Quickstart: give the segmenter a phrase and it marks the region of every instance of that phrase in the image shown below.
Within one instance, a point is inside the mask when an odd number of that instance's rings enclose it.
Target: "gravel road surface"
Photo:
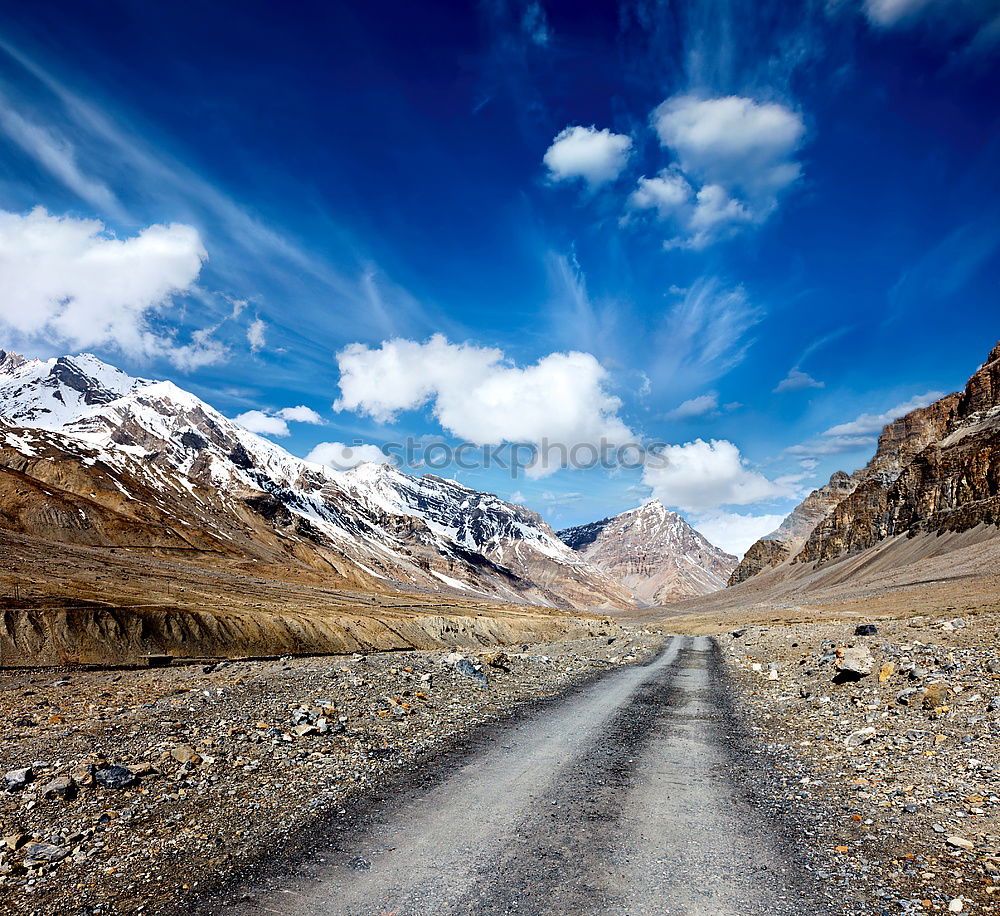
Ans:
[[[729,752],[727,706],[715,647],[708,639],[677,637],[649,664],[617,671],[558,702],[497,729],[493,742],[465,759],[453,760],[407,791],[388,796],[334,849],[325,850],[285,885],[232,912],[299,916],[383,914],[693,914],[741,916],[825,911],[814,881],[797,867],[774,827],[743,799],[732,776],[737,759]]]

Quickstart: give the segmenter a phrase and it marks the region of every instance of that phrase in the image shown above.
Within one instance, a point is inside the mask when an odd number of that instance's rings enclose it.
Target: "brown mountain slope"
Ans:
[[[799,552],[815,527],[846,497],[853,493],[858,484],[862,471],[851,476],[839,470],[833,474],[827,484],[815,490],[789,514],[778,529],[753,544],[732,574],[728,582],[730,586],[740,583],[766,569],[777,566]]]
[[[967,530],[981,523],[996,525],[1000,519],[1000,383],[1000,345],[996,346],[962,393],[949,395],[888,425],[880,438],[878,452],[866,469],[873,469],[852,495],[843,500],[813,532],[796,559],[800,562],[825,561],[871,547],[888,536],[919,531]]]
[[[648,604],[661,604],[693,596],[708,594],[723,588],[736,563],[736,558],[716,547],[678,515],[654,500],[642,506],[611,518],[558,532],[561,539],[579,552],[584,559],[626,586]]]
[[[925,531],[965,531],[982,524],[996,526],[1000,521],[998,505],[998,455],[1000,451],[1000,343],[963,389],[887,424],[879,438],[876,454],[866,466],[852,475],[835,474],[828,485],[810,495],[775,533],[753,545],[729,582],[735,586],[778,566],[824,562],[867,550],[888,537]]]

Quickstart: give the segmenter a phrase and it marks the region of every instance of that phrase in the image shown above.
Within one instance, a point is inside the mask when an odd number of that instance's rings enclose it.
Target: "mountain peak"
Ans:
[[[645,601],[656,604],[702,595],[721,589],[737,563],[737,559],[714,546],[679,515],[668,509],[656,498],[613,517],[557,532],[558,537],[575,550],[586,560],[626,584]]]
[[[15,371],[26,364],[27,360],[21,355],[8,350],[0,349],[0,374],[7,374]]]

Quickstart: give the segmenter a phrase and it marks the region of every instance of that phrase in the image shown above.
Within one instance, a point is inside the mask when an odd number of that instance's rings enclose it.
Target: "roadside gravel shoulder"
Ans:
[[[424,762],[462,746],[481,726],[510,717],[531,703],[561,694],[614,668],[648,661],[662,645],[662,637],[646,629],[611,625],[601,637],[512,648],[283,659],[122,671],[64,670],[0,671],[0,911],[13,914],[191,914],[209,891],[249,884],[268,861],[293,862],[317,835],[317,825],[334,825],[343,813],[403,777],[412,779]]]
[[[844,623],[742,628],[717,637],[733,686],[735,711],[749,737],[748,752],[757,757],[760,778],[747,784],[748,793],[791,826],[815,876],[842,899],[843,912],[896,913],[1000,913],[1000,616],[988,613],[953,619],[875,620],[857,627]]]

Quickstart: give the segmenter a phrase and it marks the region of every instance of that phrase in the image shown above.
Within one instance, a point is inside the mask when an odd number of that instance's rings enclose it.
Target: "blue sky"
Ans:
[[[655,494],[682,511],[719,543],[738,551],[837,469],[851,470],[868,460],[882,416],[961,386],[998,338],[1000,18],[981,0],[874,0],[786,3],[488,1],[478,4],[272,4],[89,2],[6,5],[0,14],[0,332],[7,344],[40,356],[88,349],[136,374],[171,377],[232,416],[243,415],[303,457],[321,443],[421,441],[658,441],[671,444],[669,469],[562,470],[515,479],[500,469],[440,471],[526,503],[559,527],[622,511]]]

